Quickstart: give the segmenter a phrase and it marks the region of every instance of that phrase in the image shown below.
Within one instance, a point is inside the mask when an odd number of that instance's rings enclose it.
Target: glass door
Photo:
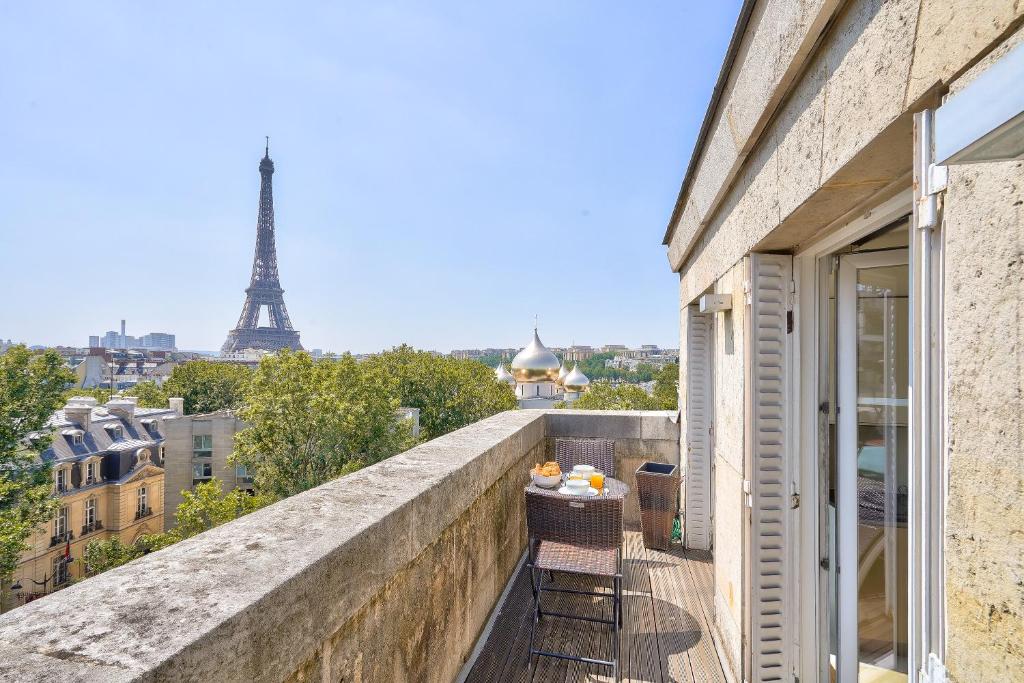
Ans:
[[[909,274],[906,249],[840,255],[835,296],[836,435],[834,444],[835,540],[837,567],[833,594],[834,662],[840,683],[859,681],[907,681],[908,600],[908,468]]]

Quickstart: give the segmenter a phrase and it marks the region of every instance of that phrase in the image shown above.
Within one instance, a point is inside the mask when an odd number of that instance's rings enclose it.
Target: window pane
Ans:
[[[905,673],[907,669],[907,599],[908,409],[908,291],[909,275],[907,265],[859,269],[857,285],[857,407],[858,595],[857,601],[859,657],[862,669],[881,668]]]

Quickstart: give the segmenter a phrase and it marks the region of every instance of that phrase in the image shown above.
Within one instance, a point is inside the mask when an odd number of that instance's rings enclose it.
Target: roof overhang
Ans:
[[[663,240],[663,245],[669,244],[682,212],[686,197],[718,108],[723,93],[737,55],[753,9],[757,0],[744,0],[714,88],[686,169],[676,202],[669,220]]]

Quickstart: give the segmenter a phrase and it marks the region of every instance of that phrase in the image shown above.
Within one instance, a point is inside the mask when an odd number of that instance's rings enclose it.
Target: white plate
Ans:
[[[578,494],[571,491],[568,487],[562,486],[557,492],[563,495],[594,496],[598,494],[598,490],[593,487],[589,487],[586,493],[580,493]]]

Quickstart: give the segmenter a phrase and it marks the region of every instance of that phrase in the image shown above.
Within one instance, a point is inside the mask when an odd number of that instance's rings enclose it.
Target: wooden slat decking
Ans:
[[[624,568],[624,626],[621,632],[620,670],[623,681],[725,682],[710,630],[713,611],[711,553],[683,550],[677,547],[668,552],[645,550],[639,532],[626,532]],[[469,673],[467,683],[518,682],[528,681],[527,658],[532,618],[532,602],[529,576],[524,566],[516,576],[490,632]],[[538,627],[539,648],[602,659],[611,657],[611,630],[609,626],[547,616]],[[546,683],[573,683],[577,681],[612,681],[610,668],[541,657],[534,680]],[[612,600],[567,594],[549,593],[544,597],[545,609],[610,618]],[[562,573],[555,576],[558,584],[573,587],[593,587],[592,580]]]

